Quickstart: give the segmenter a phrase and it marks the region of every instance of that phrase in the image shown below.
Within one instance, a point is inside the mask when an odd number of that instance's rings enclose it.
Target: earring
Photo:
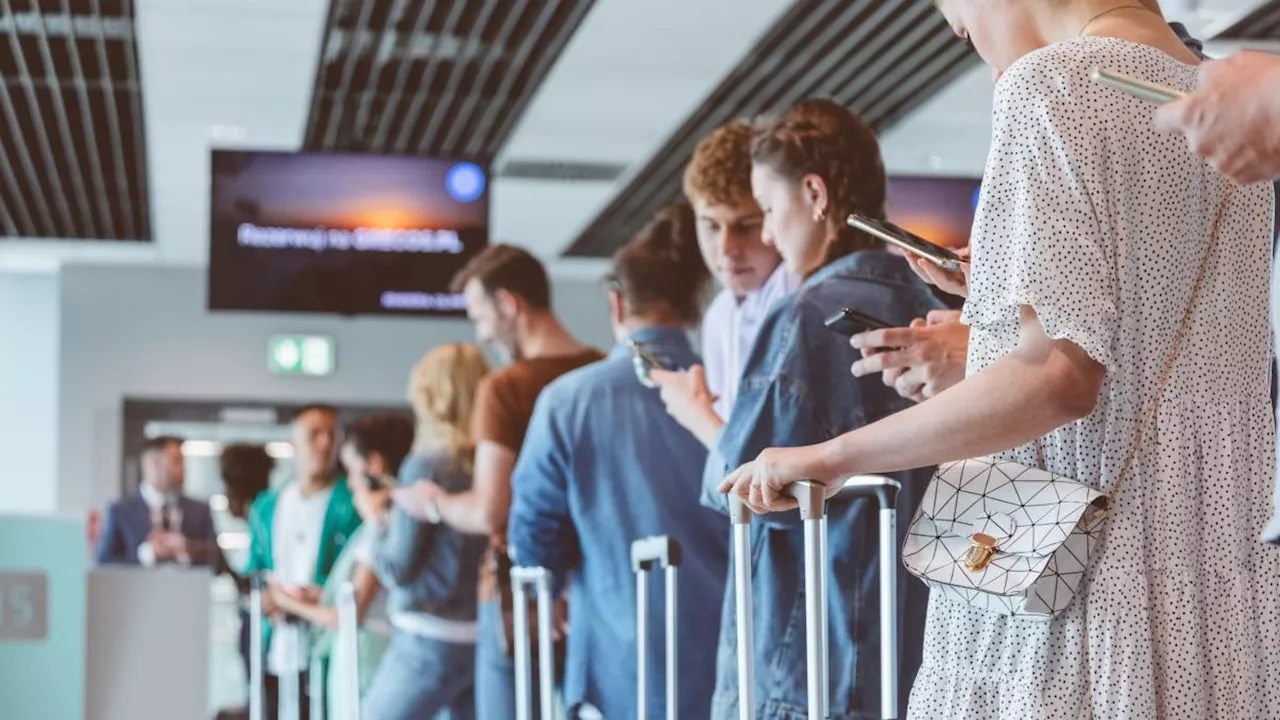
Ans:
[[[825,222],[825,211],[821,209],[815,209],[814,216],[814,222]]]

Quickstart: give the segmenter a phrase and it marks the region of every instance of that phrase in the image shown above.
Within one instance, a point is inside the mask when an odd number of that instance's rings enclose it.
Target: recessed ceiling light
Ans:
[[[247,135],[247,133],[244,127],[236,125],[215,124],[210,127],[210,136],[212,140],[220,142],[239,142],[244,140]]]

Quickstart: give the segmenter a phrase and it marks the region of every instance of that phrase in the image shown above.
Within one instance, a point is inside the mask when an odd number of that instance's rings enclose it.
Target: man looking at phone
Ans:
[[[750,189],[752,127],[743,121],[732,121],[715,130],[698,144],[683,177],[683,192],[694,210],[699,247],[708,268],[723,288],[704,315],[701,338],[706,374],[696,367],[687,376],[690,391],[705,392],[714,399],[713,410],[722,419],[727,419],[735,401],[744,364],[768,311],[778,299],[795,291],[800,280],[786,270],[776,249],[764,243],[761,234],[763,215]]]

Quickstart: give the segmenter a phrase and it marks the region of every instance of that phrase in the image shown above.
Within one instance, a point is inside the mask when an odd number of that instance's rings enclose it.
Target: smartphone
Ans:
[[[633,365],[636,376],[641,385],[647,388],[655,388],[656,386],[650,375],[650,371],[654,369],[663,369],[662,363],[640,343],[628,339],[627,345],[633,355]]]
[[[888,221],[875,220],[859,215],[850,215],[846,221],[849,226],[867,233],[887,243],[918,256],[929,260],[946,270],[960,270],[964,259],[951,250],[935,244]]]
[[[890,328],[890,324],[861,312],[849,308],[845,308],[828,317],[825,321],[826,328],[848,337],[872,330]]]
[[[1157,104],[1163,104],[1180,99],[1185,96],[1184,92],[1175,89],[1141,80],[1100,68],[1094,68],[1091,72],[1090,76],[1093,82],[1128,93],[1140,99]]]

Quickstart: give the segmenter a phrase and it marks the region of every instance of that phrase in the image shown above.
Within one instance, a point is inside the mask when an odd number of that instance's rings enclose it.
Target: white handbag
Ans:
[[[1199,297],[1207,269],[1219,241],[1219,228],[1235,187],[1228,185],[1192,291],[1163,367],[1111,492],[1105,495],[1089,485],[1044,470],[986,457],[972,458],[939,466],[909,527],[901,556],[906,569],[937,592],[985,610],[1007,615],[1049,619],[1066,608],[1080,588],[1107,515],[1129,473],[1147,427],[1154,421],[1162,393],[1175,365]],[[1042,444],[1036,442],[1039,465],[1045,466]]]

